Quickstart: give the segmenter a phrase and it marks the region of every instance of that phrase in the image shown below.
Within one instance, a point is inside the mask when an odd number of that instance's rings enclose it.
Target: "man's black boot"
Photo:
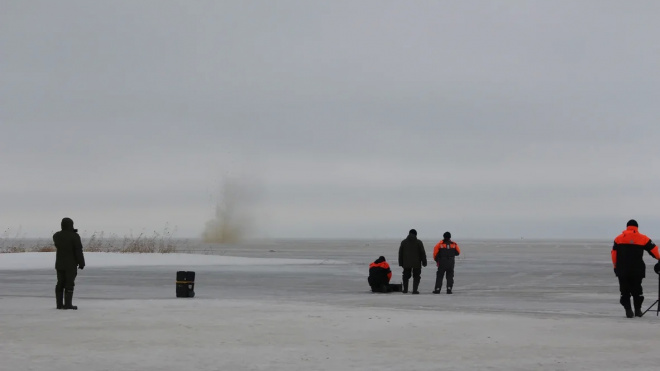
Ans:
[[[634,311],[634,315],[637,317],[642,317],[643,313],[641,309],[642,304],[644,300],[644,296],[633,296]]]
[[[447,294],[452,294],[452,288],[451,287],[447,287]]]
[[[420,279],[413,278],[413,290],[412,294],[419,294],[418,288],[420,281]]]
[[[76,310],[78,309],[77,306],[73,306],[72,303],[73,294],[73,290],[65,290],[65,302],[63,310],[64,309],[69,309]]]
[[[624,307],[627,319],[628,318],[632,318],[634,317],[634,313],[631,306],[630,301],[630,297],[628,296],[624,297],[623,294],[620,299],[620,304]]]
[[[435,289],[434,289],[433,293],[436,294],[440,294],[443,284],[443,277],[440,273],[436,273]]]
[[[64,307],[63,299],[64,295],[64,289],[56,285],[55,291],[56,299],[56,308],[59,309],[63,309]]]
[[[408,293],[408,288],[409,280],[405,279],[402,282],[402,293]]]

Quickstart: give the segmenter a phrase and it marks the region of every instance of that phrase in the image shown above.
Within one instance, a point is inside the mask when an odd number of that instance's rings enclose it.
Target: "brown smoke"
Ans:
[[[256,187],[248,182],[243,180],[233,178],[231,179],[225,179],[220,189],[218,199],[215,205],[215,214],[214,218],[206,223],[203,238],[204,242],[211,243],[233,243],[238,242],[249,235],[253,231],[254,225],[254,206],[256,199]]]

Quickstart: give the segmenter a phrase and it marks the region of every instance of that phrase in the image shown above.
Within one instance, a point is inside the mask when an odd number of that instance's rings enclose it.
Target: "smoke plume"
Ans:
[[[255,226],[254,212],[256,197],[256,187],[244,180],[234,179],[225,179],[219,191],[219,197],[215,204],[215,212],[214,218],[206,223],[203,235],[204,242],[213,243],[235,243],[250,235]]]

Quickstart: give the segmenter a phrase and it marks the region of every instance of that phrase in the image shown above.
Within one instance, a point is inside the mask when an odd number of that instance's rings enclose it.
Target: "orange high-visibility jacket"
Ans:
[[[452,258],[456,256],[460,255],[460,248],[458,244],[450,240],[448,241],[443,240],[434,246],[433,257],[435,261],[437,261],[442,258]]]
[[[645,277],[645,265],[643,261],[643,253],[646,251],[655,258],[660,260],[660,253],[658,247],[652,242],[650,238],[643,234],[639,233],[638,227],[632,226],[628,226],[620,235],[615,238],[611,254],[612,262],[617,274],[624,274],[633,273],[641,277]]]
[[[370,263],[369,269],[370,275],[376,276],[387,275],[387,279],[388,283],[392,276],[392,273],[389,265],[386,260],[378,263],[374,262]]]

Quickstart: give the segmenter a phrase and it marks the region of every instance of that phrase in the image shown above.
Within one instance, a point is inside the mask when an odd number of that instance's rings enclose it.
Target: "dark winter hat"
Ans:
[[[73,227],[74,223],[72,219],[67,217],[66,217],[62,219],[61,224],[61,229],[64,230],[73,230]]]
[[[384,256],[380,256],[375,262],[376,263],[380,263],[386,261],[386,260]]]
[[[415,236],[417,235],[417,231],[415,229],[411,229],[409,232],[409,234],[415,235]]]
[[[632,219],[627,222],[626,226],[631,226],[638,227],[638,224],[636,220]]]
[[[447,240],[451,238],[451,233],[447,231],[447,233],[446,231],[443,235],[443,238]]]

